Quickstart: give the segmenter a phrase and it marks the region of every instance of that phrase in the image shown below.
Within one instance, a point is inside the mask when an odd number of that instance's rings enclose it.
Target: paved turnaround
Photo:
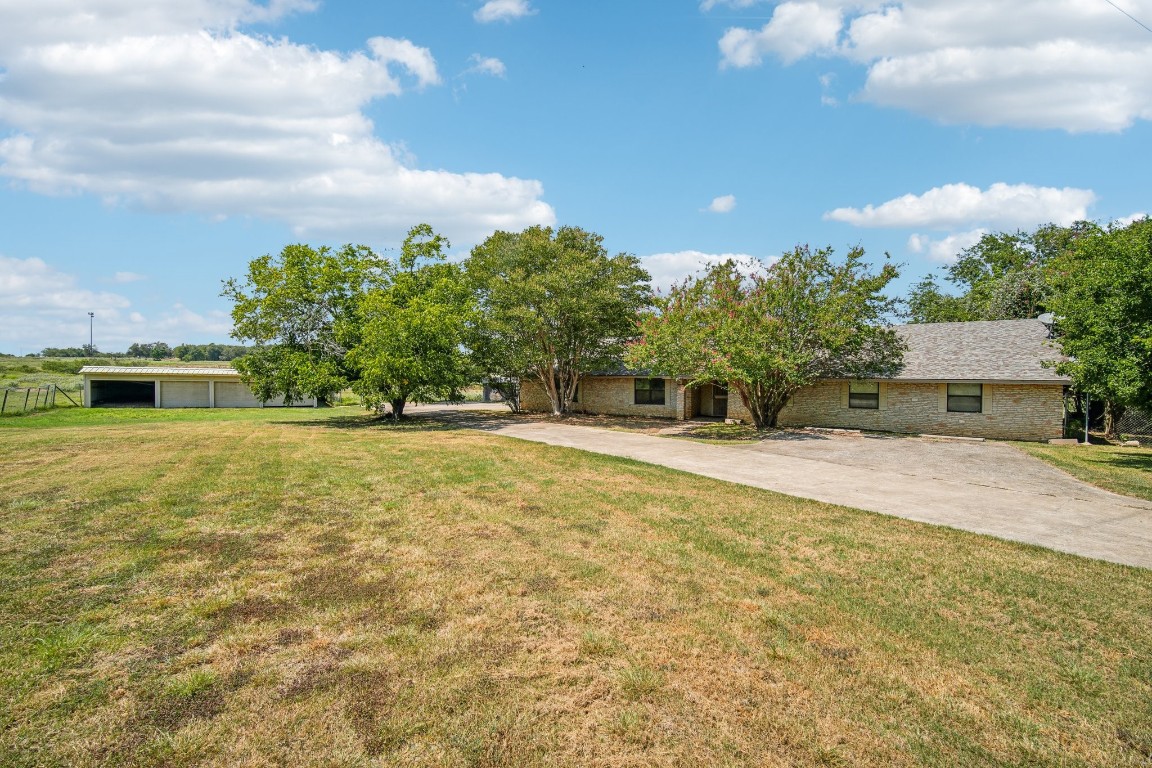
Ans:
[[[911,438],[888,438],[901,441],[903,467],[870,465],[837,459],[837,450],[813,449],[803,456],[761,444],[731,447],[650,435],[555,423],[490,423],[487,430],[501,435],[643,461],[701,475],[801,497],[999,537],[1117,563],[1152,568],[1152,503],[1114,494],[1089,486],[1005,444],[978,444],[946,449],[984,455],[1002,471],[995,473],[951,473],[954,477],[940,477],[940,471],[926,473],[909,457],[934,454],[930,444]]]

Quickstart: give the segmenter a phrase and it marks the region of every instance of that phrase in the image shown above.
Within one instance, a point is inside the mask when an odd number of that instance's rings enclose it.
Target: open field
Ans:
[[[39,358],[0,358],[0,388],[18,389],[39,387],[54,383],[59,389],[74,395],[82,389],[82,377],[76,374],[44,370],[44,363],[51,361]],[[58,398],[66,403],[65,398]]]
[[[412,765],[1147,766],[1152,758],[1152,577],[1149,572],[760,491],[623,460],[516,441],[425,419],[394,425],[365,419],[357,409],[206,411],[72,410],[4,420],[0,435],[0,766],[187,765]]]

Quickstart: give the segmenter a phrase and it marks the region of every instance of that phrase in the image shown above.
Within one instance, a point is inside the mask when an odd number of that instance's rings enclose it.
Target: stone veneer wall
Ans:
[[[684,388],[673,379],[665,378],[665,405],[639,405],[634,402],[634,379],[630,376],[589,376],[580,381],[579,402],[572,404],[571,411],[597,414],[671,418],[684,418],[683,413],[691,413],[690,395],[686,403]],[[523,382],[521,392],[521,406],[523,410],[533,412],[549,412],[551,407],[543,387],[536,382]]]
[[[920,434],[934,434],[1038,441],[1062,437],[1063,423],[1062,384],[984,384],[985,412],[976,414],[946,412],[945,384],[927,383],[881,382],[880,410],[847,408],[847,381],[827,381],[802,389],[780,413],[779,426],[813,426]],[[628,376],[586,377],[581,383],[580,402],[572,405],[573,412],[682,419],[693,418],[693,394],[674,379],[666,379],[666,405],[638,405],[634,403],[634,379]],[[533,382],[524,382],[520,397],[523,410],[547,413],[551,409],[543,388]],[[751,423],[751,416],[737,391],[729,389],[728,418]]]
[[[847,382],[828,381],[802,389],[779,414],[780,426],[819,426],[921,434],[934,434],[1038,441],[1062,437],[1063,423],[1063,386],[1059,384],[984,384],[984,413],[975,414],[946,412],[945,383],[881,382],[881,410],[848,409],[846,392]]]

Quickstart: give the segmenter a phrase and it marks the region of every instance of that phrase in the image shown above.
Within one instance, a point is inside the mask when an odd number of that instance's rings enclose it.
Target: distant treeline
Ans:
[[[248,347],[241,345],[224,345],[213,343],[207,344],[180,344],[171,351],[173,356],[185,361],[229,361],[243,356],[249,351]]]
[[[93,346],[85,345],[81,347],[63,348],[45,348],[37,355],[28,355],[49,358],[90,358],[94,356],[109,358],[144,358],[158,360],[177,358],[184,361],[229,361],[242,356],[248,352],[248,348],[242,345],[225,345],[213,343],[203,344],[182,344],[172,347],[164,342],[139,342],[131,344],[125,352],[101,352]]]

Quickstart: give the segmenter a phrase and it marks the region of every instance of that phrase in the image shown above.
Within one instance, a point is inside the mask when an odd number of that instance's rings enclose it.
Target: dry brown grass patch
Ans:
[[[1134,570],[757,491],[627,462],[441,427],[328,425],[307,416],[254,414],[251,421],[195,422],[5,433],[0,458],[70,444],[57,475],[29,465],[0,478],[0,575],[12,589],[0,596],[1,717],[0,764],[10,765],[669,765],[1143,765],[1152,742],[1149,677],[1152,586]]]

